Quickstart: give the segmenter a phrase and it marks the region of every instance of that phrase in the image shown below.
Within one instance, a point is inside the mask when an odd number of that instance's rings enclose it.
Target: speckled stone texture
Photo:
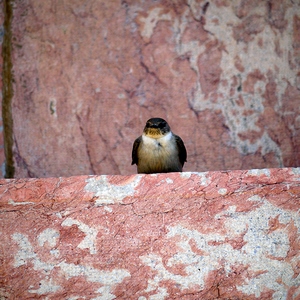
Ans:
[[[195,173],[174,173],[149,175],[111,176],[86,176],[63,178],[0,180],[0,228],[1,234],[0,295],[1,299],[176,299],[300,299],[300,220],[299,216],[300,182],[300,169],[294,168],[240,171]]]
[[[175,133],[183,138],[188,152],[188,160],[184,171],[196,171],[282,167],[298,167],[300,163],[300,2],[287,0],[253,1],[236,0],[190,1],[113,1],[101,0],[79,1],[69,0],[51,1],[15,0],[12,29],[14,86],[13,110],[14,126],[14,152],[16,177],[53,177],[89,174],[131,174],[136,172],[135,166],[131,166],[131,149],[133,142],[141,133],[147,119],[151,117],[162,117],[166,119]]]

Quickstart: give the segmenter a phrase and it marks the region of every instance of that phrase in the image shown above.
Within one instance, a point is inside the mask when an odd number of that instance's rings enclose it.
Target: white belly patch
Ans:
[[[143,151],[148,152],[155,155],[156,152],[159,155],[164,155],[160,152],[166,152],[170,154],[175,153],[176,149],[174,142],[172,139],[172,134],[170,131],[169,133],[161,138],[157,139],[151,138],[144,135],[142,136],[143,142]]]

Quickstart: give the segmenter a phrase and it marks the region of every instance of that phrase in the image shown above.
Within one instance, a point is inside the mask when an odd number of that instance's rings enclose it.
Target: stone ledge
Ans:
[[[179,173],[121,176],[85,176],[62,178],[0,180],[1,238],[1,254],[0,299],[22,299],[119,299],[297,299],[300,294],[300,263],[299,244],[300,220],[299,216],[300,168],[285,168],[242,171],[229,171],[198,173]]]

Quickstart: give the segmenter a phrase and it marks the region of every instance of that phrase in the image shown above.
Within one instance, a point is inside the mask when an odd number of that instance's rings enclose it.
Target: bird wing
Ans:
[[[133,145],[132,152],[132,161],[131,165],[138,164],[138,149],[140,144],[142,140],[142,136],[141,136],[135,140]]]
[[[176,135],[175,136],[174,134],[177,145],[179,154],[179,159],[182,166],[183,166],[186,161],[187,157],[187,153],[184,143],[180,137]]]

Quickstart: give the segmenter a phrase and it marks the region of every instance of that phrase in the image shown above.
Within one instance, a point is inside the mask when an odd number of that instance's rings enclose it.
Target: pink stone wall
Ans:
[[[0,180],[0,228],[1,236],[0,259],[0,299],[184,299],[188,300],[209,299],[278,299],[297,300],[300,295],[300,226],[299,211],[300,189],[300,169],[285,168],[227,172],[183,173],[119,176],[87,176],[63,178]]]
[[[3,178],[5,174],[5,162],[4,143],[3,127],[2,110],[2,93],[0,93],[0,178]],[[3,3],[4,2],[0,1],[0,89],[2,92],[2,75],[3,67],[2,69],[3,64],[2,47],[3,38],[4,34],[3,21],[4,23],[4,14]]]
[[[14,16],[12,27],[14,90],[13,100],[15,177],[32,177],[65,176],[84,174],[131,174],[136,172],[135,166],[131,166],[131,149],[134,139],[140,135],[147,119],[151,117],[161,117],[166,118],[174,132],[183,138],[188,152],[188,160],[184,171],[195,171],[293,166],[300,166],[300,1],[281,0],[259,1],[229,0],[197,1],[108,1],[104,0],[78,1],[63,0],[51,1],[15,0],[13,7]]]

